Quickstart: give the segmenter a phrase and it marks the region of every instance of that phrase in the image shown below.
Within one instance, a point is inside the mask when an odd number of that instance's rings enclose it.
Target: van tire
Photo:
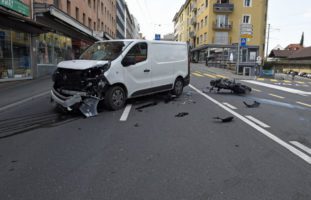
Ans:
[[[174,87],[172,91],[172,94],[177,96],[178,97],[183,93],[184,83],[183,79],[179,77],[179,78],[176,79],[174,85]]]
[[[124,107],[126,100],[126,96],[125,92],[123,88],[119,86],[112,86],[107,90],[105,94],[104,101],[106,108],[113,111],[118,110]]]

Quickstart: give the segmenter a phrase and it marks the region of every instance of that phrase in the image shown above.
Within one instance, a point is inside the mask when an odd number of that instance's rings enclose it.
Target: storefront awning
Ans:
[[[48,27],[47,27],[42,24],[38,23],[19,15],[13,13],[9,11],[3,10],[5,9],[0,9],[0,27],[6,29],[10,29],[17,30],[23,32],[37,34],[48,32],[50,31]]]
[[[39,3],[35,3],[34,6],[35,14],[35,18],[37,22],[48,25],[50,28],[57,32],[59,32],[72,38],[76,39],[80,39],[90,41],[96,41],[99,39],[95,36],[93,36],[93,31],[73,18],[62,11],[51,5]]]

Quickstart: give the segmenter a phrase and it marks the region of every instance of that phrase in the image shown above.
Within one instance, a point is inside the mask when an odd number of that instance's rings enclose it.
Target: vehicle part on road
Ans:
[[[212,80],[210,81],[211,89],[210,87],[210,92],[214,90],[214,88],[216,88],[218,93],[221,89],[231,90],[233,93],[238,94],[246,94],[250,93],[252,89],[249,87],[240,83],[236,83],[235,80],[232,81],[228,79],[219,78],[221,79]]]
[[[178,114],[174,116],[180,118],[182,117],[184,117],[190,114],[186,112],[180,112],[182,113],[178,113]]]
[[[260,105],[260,103],[256,101],[255,100],[253,104],[247,104],[244,100],[243,103],[244,103],[246,107],[251,108],[258,108]]]
[[[168,103],[175,100],[177,96],[175,95],[173,95],[169,93],[168,95],[164,96],[164,101],[166,105]]]
[[[231,116],[226,118],[215,117],[212,119],[216,119],[219,120],[224,123],[232,122],[234,118],[234,117]]]
[[[155,102],[151,102],[153,103],[149,103],[136,108],[137,111],[142,112],[142,109],[149,107],[155,106],[159,103]]]
[[[137,128],[138,126],[139,128],[139,124],[137,123],[133,126]]]
[[[99,101],[99,99],[97,98],[88,98],[84,100],[79,109],[83,115],[84,114],[87,117],[93,117],[97,115],[98,115],[97,108]]]

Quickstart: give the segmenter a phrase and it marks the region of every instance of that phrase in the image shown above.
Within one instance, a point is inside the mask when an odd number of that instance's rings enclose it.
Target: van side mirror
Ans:
[[[135,56],[126,56],[122,61],[122,65],[126,67],[131,65],[135,65],[136,63],[136,61]]]

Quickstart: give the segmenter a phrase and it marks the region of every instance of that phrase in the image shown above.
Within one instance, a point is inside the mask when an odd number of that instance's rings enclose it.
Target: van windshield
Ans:
[[[125,49],[131,42],[129,41],[116,41],[112,42],[102,42],[96,43],[94,44],[90,47],[81,55],[79,59],[84,60],[106,60],[111,61],[117,58]]]

